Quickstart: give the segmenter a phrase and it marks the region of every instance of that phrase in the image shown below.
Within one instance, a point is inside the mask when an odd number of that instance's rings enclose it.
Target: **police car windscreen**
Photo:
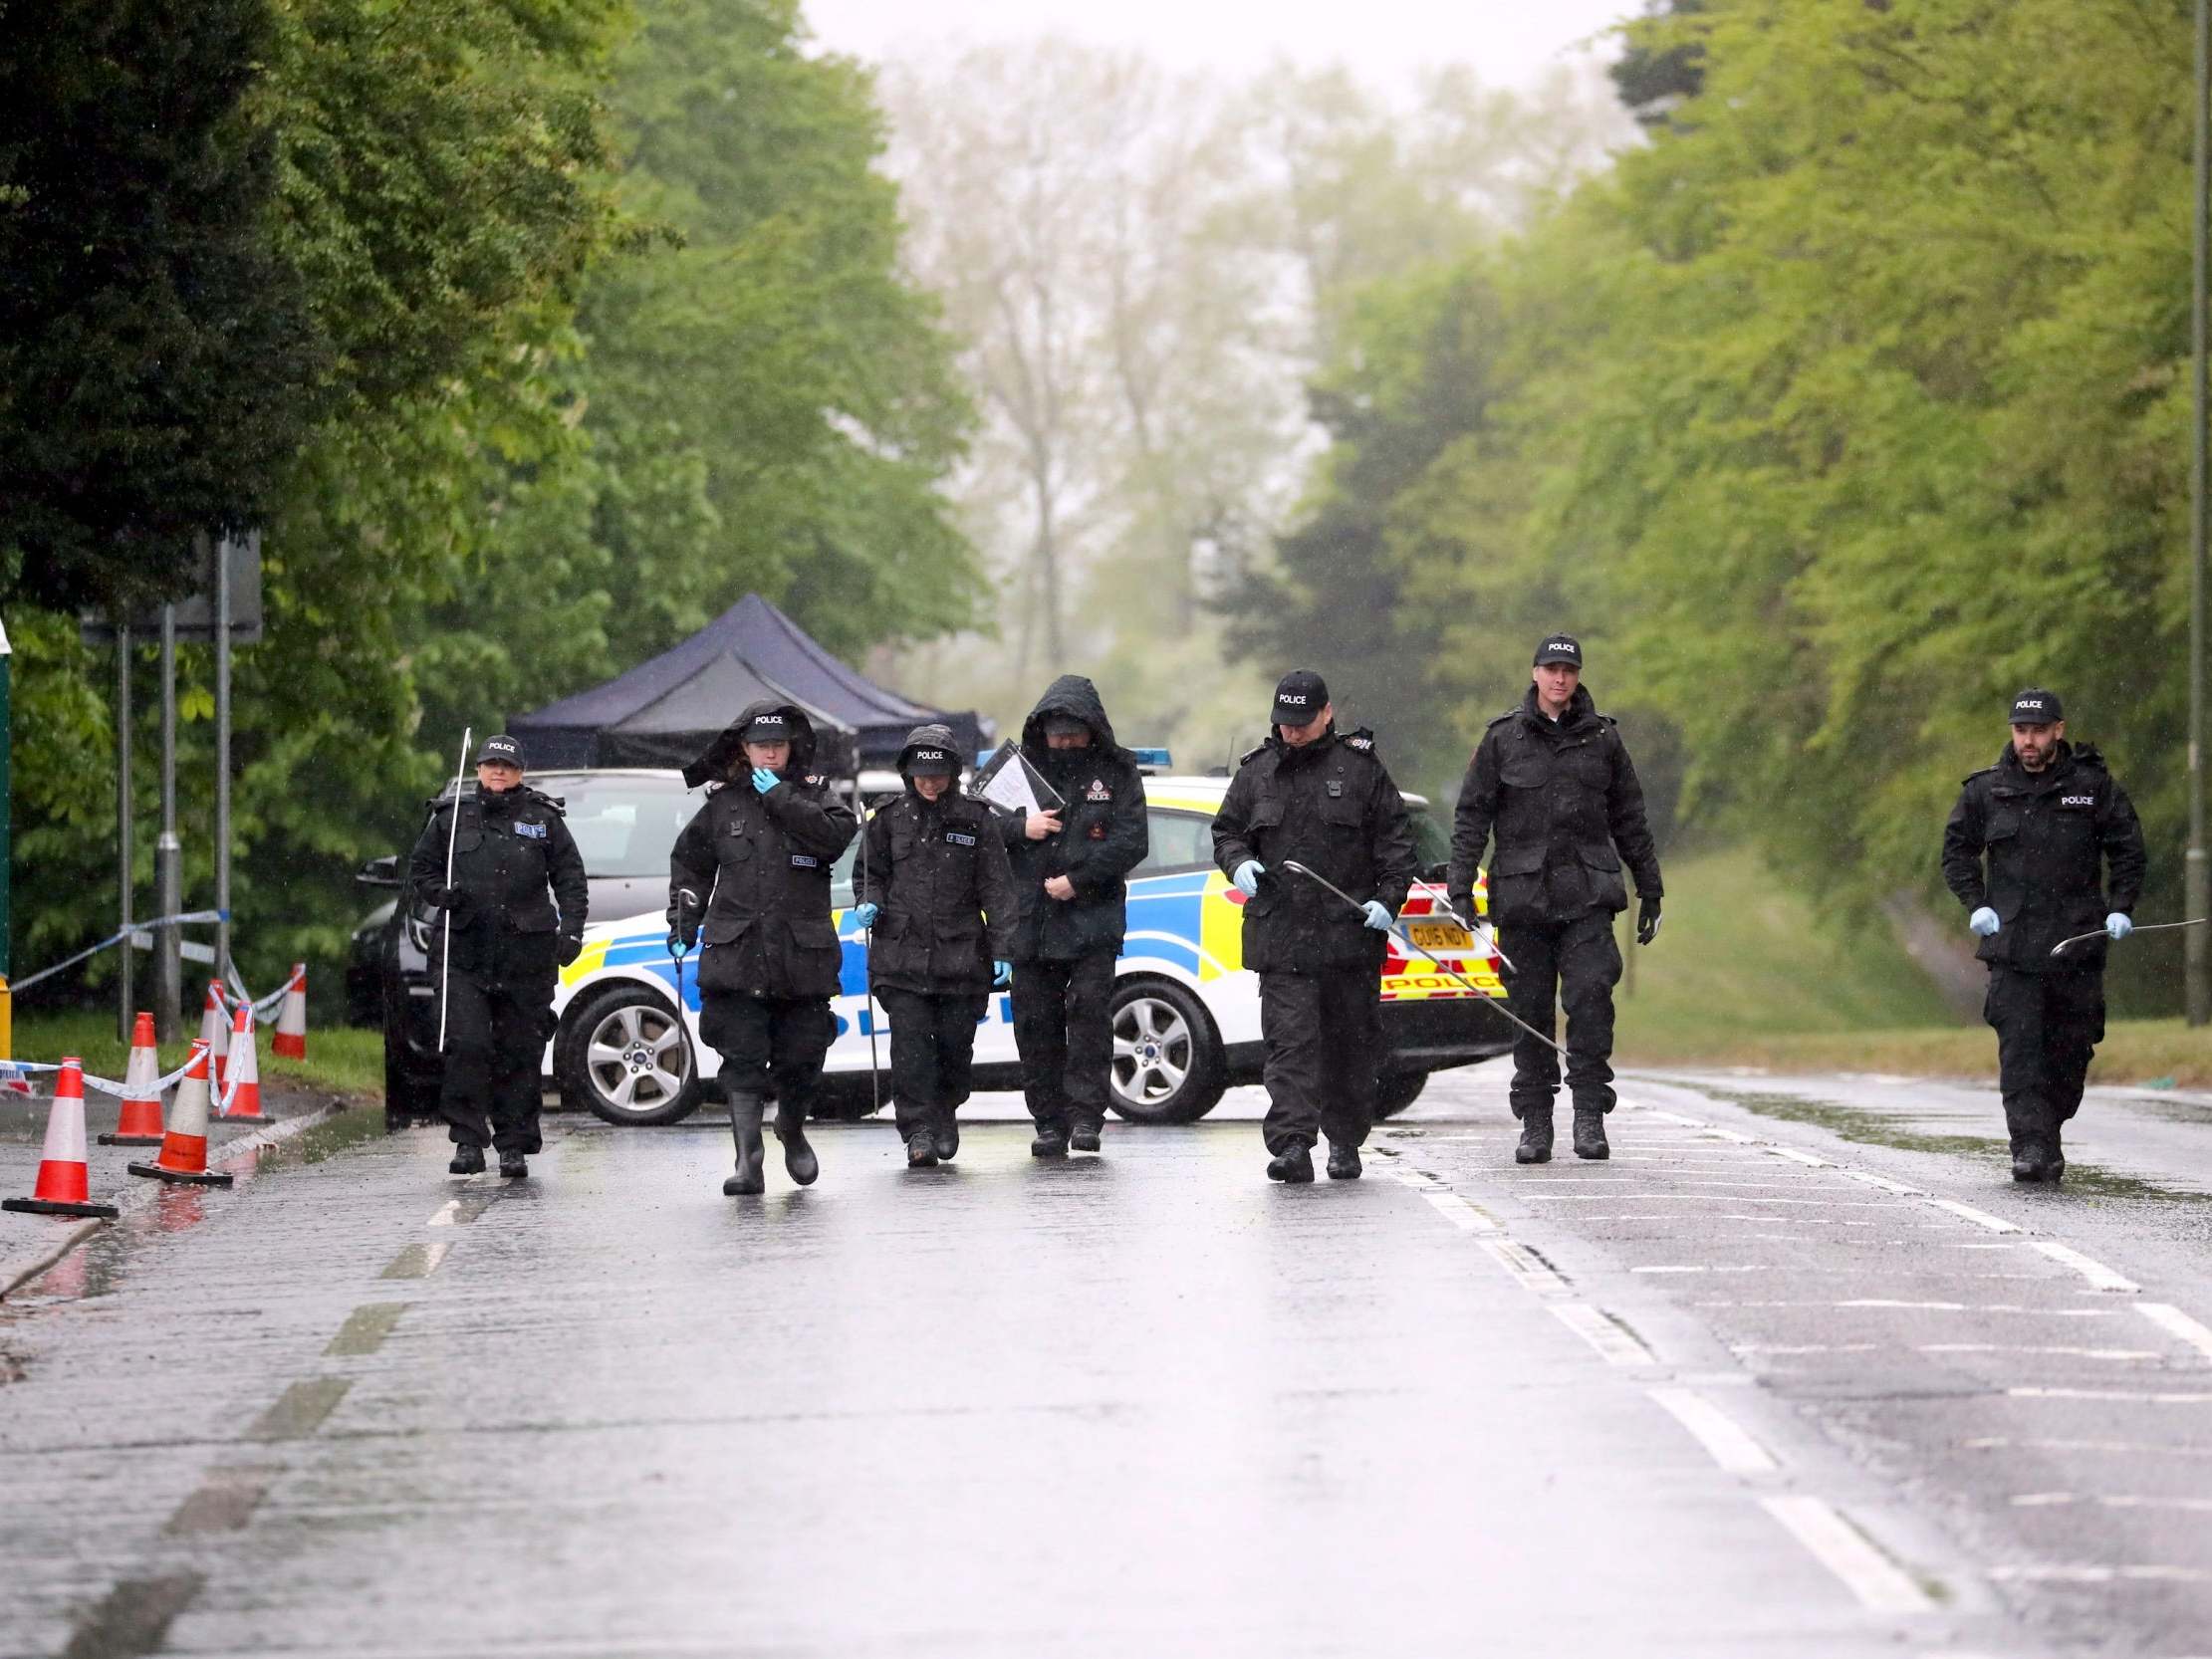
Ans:
[[[567,822],[591,878],[667,876],[670,852],[678,833],[696,811],[702,796],[685,788],[679,776],[671,773],[665,779],[647,776],[607,777],[532,775],[532,785],[566,802]]]

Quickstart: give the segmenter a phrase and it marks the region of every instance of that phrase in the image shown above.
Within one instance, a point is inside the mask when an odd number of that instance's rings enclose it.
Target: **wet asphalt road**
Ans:
[[[1997,1130],[1986,1093],[1873,1079],[1637,1081],[1613,1120],[1615,1160],[1515,1169],[1497,1066],[1445,1078],[1382,1136],[1362,1183],[1269,1187],[1246,1090],[1192,1130],[1109,1129],[1105,1158],[1039,1166],[996,1096],[952,1169],[907,1173],[887,1123],[825,1128],[821,1186],[725,1201],[726,1134],[703,1123],[650,1134],[559,1120],[527,1183],[446,1178],[444,1143],[424,1131],[385,1140],[366,1111],[306,1133],[231,1192],[165,1192],[0,1307],[0,1653],[688,1654],[2212,1654],[2212,1300],[2205,1187],[2212,1108],[2164,1096],[2091,1102],[2068,1193],[2016,1192],[1974,1138]]]

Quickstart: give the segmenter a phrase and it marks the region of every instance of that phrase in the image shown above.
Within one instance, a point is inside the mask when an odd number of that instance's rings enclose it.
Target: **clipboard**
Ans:
[[[992,759],[975,774],[968,792],[1004,810],[1026,814],[1059,812],[1066,801],[1023,755],[1018,742],[1002,745]]]

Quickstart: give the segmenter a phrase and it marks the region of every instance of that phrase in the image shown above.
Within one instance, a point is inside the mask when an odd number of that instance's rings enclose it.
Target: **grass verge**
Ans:
[[[383,1081],[381,1036],[376,1031],[348,1028],[310,1029],[307,1060],[295,1063],[272,1054],[268,1045],[274,1026],[262,1028],[258,1035],[261,1075],[265,1086],[332,1091],[360,1096],[380,1096]],[[52,1064],[71,1054],[80,1057],[89,1072],[120,1079],[127,1063],[128,1045],[118,1037],[113,1011],[74,1010],[55,1013],[18,1013],[14,1023],[15,1059]],[[160,1047],[159,1056],[163,1073],[182,1065],[189,1054],[189,1039]]]

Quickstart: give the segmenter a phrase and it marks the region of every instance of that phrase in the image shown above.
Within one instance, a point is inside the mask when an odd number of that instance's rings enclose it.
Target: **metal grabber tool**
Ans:
[[[2127,936],[2132,937],[2141,933],[2190,928],[2212,922],[2212,917],[2202,917],[2178,922],[2158,924],[2142,924],[2134,926]],[[2049,953],[2055,957],[2065,951],[2070,945],[2091,939],[2107,936],[2107,929],[2100,928],[2060,941]]]

